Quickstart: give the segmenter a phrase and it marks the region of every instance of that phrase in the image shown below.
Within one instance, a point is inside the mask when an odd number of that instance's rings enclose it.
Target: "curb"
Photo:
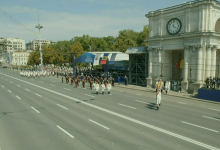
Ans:
[[[192,98],[183,96],[179,96],[171,94],[167,95],[170,96],[172,96],[182,98],[190,99],[196,101],[207,102],[208,103],[219,104],[220,106],[220,102],[217,102],[206,100],[196,98]],[[116,86],[117,87],[130,89],[144,91],[149,92],[152,90],[142,89],[130,88],[128,87]]]

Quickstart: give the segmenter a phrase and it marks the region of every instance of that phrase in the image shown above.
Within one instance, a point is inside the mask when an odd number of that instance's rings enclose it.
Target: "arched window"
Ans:
[[[220,18],[219,18],[216,23],[215,28],[216,33],[217,32],[220,32]]]

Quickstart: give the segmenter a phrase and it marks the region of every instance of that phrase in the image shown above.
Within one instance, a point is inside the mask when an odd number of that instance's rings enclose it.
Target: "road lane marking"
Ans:
[[[185,104],[187,103],[179,102],[178,103],[186,105]]]
[[[50,84],[52,86],[56,86],[51,84]]]
[[[9,82],[12,83],[14,82]]]
[[[19,87],[20,87],[20,85],[16,85]]]
[[[22,99],[20,97],[16,95],[17,98],[20,99]]]
[[[42,96],[36,93],[34,94],[40,97],[42,97]]]
[[[112,111],[95,105],[93,104],[88,103],[78,99],[63,94],[49,89],[23,80],[13,77],[12,76],[1,73],[0,74],[1,74],[5,76],[9,77],[21,82],[37,87],[44,90],[52,93],[69,99],[74,101],[79,102],[82,104],[95,108],[99,110],[113,115],[123,119],[131,121],[131,122],[139,124],[162,133],[172,136],[177,138],[191,143],[208,149],[211,150],[220,150],[220,149],[204,143],[192,139],[175,133],[158,127],[146,123],[132,118],[118,113]]]
[[[150,104],[150,103],[137,100],[134,100],[141,103]]]
[[[88,120],[104,128],[109,130],[110,129],[106,127],[90,119]]]
[[[30,107],[38,113],[41,113],[33,107]]]
[[[95,97],[95,96],[90,95],[86,94],[85,93],[86,96]]]
[[[122,104],[118,103],[119,105],[124,106],[129,108],[136,109],[136,108]]]
[[[69,109],[61,105],[57,104],[59,106],[65,109]]]
[[[57,125],[58,128],[62,131],[68,135],[72,138],[74,138],[74,136],[69,133],[65,130],[59,126]]]
[[[220,121],[220,119],[218,119],[211,117],[204,116],[202,117],[207,118],[215,120]]]
[[[208,130],[215,132],[219,132],[218,131],[207,128],[193,124],[186,122],[182,121],[182,123],[183,123],[194,126]]]
[[[25,90],[29,91],[31,90],[29,90],[25,88]]]
[[[7,91],[11,93],[11,91],[9,90]]]
[[[64,88],[65,90],[72,91],[70,89]]]
[[[4,88],[3,84],[2,87]]]
[[[143,94],[135,94],[141,96]]]
[[[211,108],[209,108],[209,109],[217,111],[220,111],[220,110]]]

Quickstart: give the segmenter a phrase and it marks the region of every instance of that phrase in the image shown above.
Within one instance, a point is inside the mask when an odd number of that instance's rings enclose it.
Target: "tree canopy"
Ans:
[[[63,63],[71,63],[72,61],[72,54],[74,53],[76,58],[87,52],[106,51],[117,51],[124,52],[130,47],[147,46],[147,43],[145,41],[149,35],[149,27],[147,24],[140,33],[130,29],[124,30],[119,31],[119,33],[118,37],[109,36],[105,37],[92,37],[87,34],[80,37],[77,36],[68,41],[59,41],[54,44],[47,46],[42,46],[44,64],[54,64],[59,65]],[[29,65],[40,64],[40,54],[39,50],[36,50],[36,51],[30,54],[28,63]]]

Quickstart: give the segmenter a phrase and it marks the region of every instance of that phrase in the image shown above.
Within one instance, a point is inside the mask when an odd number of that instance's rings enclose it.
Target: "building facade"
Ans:
[[[25,40],[23,40],[20,38],[0,38],[0,43],[4,45],[3,47],[2,45],[2,49],[4,53],[9,53],[9,52],[13,53],[14,51],[21,50],[25,50]]]
[[[220,3],[214,0],[195,0],[163,9],[149,12],[146,16],[149,20],[149,37],[146,41],[148,42],[149,58],[148,76],[147,81],[147,86],[151,87],[155,85],[155,79],[162,78],[163,80],[172,79],[183,79],[182,84],[182,91],[185,92],[191,90],[195,93],[197,93],[200,87],[204,86],[205,80],[208,77],[220,76]],[[178,67],[180,62],[182,62],[182,67]]]
[[[41,46],[45,46],[44,45],[48,46],[50,43],[50,41],[48,40],[40,39],[42,40],[36,39],[27,43],[26,44],[26,48],[30,50],[35,50],[33,51],[38,50],[36,49],[40,46],[40,42],[41,42]]]
[[[24,50],[22,51],[21,50],[13,52],[12,57],[12,63],[10,64],[15,65],[21,66],[22,65],[27,65],[28,60],[30,52],[33,52],[29,50]]]

